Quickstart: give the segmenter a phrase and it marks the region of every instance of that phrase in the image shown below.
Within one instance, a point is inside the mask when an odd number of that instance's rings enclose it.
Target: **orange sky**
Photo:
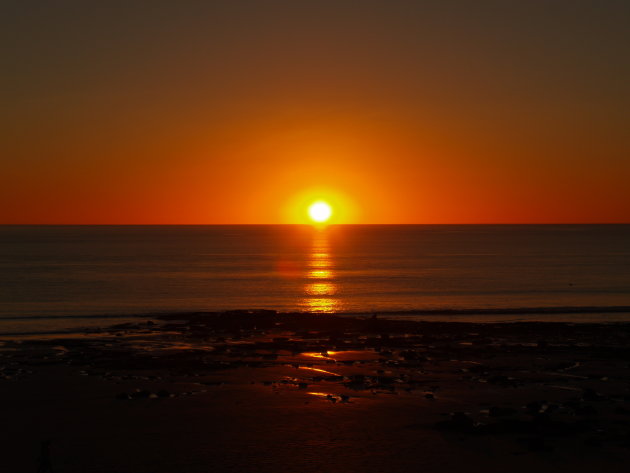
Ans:
[[[333,199],[338,223],[531,223],[630,222],[630,139],[628,113],[630,106],[630,67],[628,59],[630,8],[625,2],[439,2],[288,2],[137,2],[132,5],[72,3],[30,5],[17,1],[2,18],[3,102],[0,161],[0,223],[154,224],[291,223],[302,222],[307,200],[318,197]]]

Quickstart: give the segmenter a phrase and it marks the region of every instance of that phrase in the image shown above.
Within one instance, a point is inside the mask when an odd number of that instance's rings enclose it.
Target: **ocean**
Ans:
[[[630,320],[630,225],[340,225],[321,228],[299,225],[245,225],[241,226],[0,226],[0,334],[23,334],[60,331],[108,325],[126,317],[159,313],[248,309],[271,309],[283,312],[305,312],[407,316],[445,320],[546,320],[605,321]]]

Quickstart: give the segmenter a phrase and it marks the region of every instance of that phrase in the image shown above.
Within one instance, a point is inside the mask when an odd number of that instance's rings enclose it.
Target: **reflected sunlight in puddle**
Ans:
[[[300,354],[303,356],[321,359],[330,359],[331,355],[332,356],[340,352],[331,351],[328,351],[324,352],[305,352]]]
[[[300,365],[299,369],[309,370],[334,376],[342,376],[341,374],[329,371],[322,369],[309,367],[301,366]]]
[[[339,395],[331,393],[319,392],[307,392],[307,394],[313,396],[325,399],[334,403],[340,402],[345,403],[349,402],[349,396],[343,394]]]

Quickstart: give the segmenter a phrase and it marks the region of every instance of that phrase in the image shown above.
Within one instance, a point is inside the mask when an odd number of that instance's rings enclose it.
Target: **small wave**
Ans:
[[[548,306],[546,307],[508,307],[498,308],[494,307],[430,308],[396,309],[373,309],[331,312],[330,315],[362,316],[375,314],[382,315],[410,316],[427,315],[528,315],[560,314],[564,315],[577,314],[591,314],[630,313],[630,306]],[[249,313],[253,315],[264,312],[276,312],[281,314],[302,313],[309,313],[304,311],[290,310],[277,311],[265,309],[253,308],[255,309],[217,310],[170,310],[117,314],[91,314],[69,315],[44,315],[0,317],[0,321],[54,320],[97,319],[152,318],[167,315],[182,315],[194,313]]]
[[[49,320],[60,319],[64,320],[83,319],[115,319],[124,318],[147,317],[159,315],[158,313],[138,313],[134,314],[111,314],[69,315],[37,315],[29,316],[31,315],[0,317],[0,321],[15,321],[38,320]]]
[[[478,315],[525,315],[532,314],[536,315],[541,314],[585,314],[608,313],[630,313],[630,306],[555,306],[550,307],[516,307],[494,308],[442,308],[420,309],[373,311],[368,313],[404,315]],[[351,315],[352,311],[345,314]],[[367,312],[361,312],[363,315]]]

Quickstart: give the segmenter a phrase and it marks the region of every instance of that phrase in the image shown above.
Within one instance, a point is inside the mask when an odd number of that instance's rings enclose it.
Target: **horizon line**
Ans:
[[[318,227],[322,226],[306,223],[0,223],[1,227],[18,226],[236,226],[306,226]],[[543,225],[629,225],[630,221],[626,222],[520,222],[496,223],[492,222],[470,223],[336,223],[325,225],[330,227],[337,226],[442,226],[453,226],[478,225],[494,226]]]

